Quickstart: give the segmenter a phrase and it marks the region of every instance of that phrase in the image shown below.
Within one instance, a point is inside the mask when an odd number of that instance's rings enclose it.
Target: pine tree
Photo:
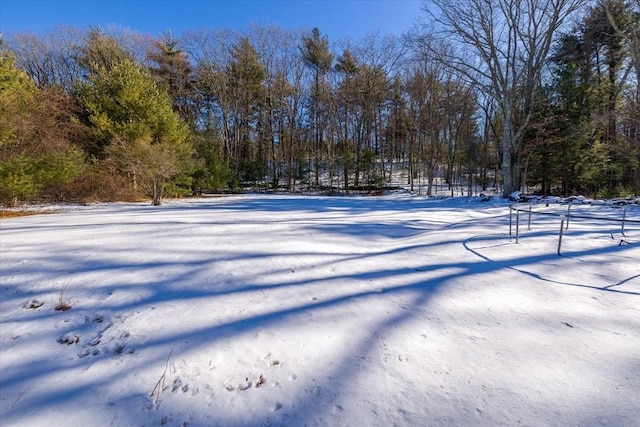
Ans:
[[[265,72],[257,53],[248,38],[243,38],[232,48],[232,58],[227,68],[228,90],[230,98],[234,100],[234,158],[238,173],[243,180],[254,181],[262,181],[266,171],[266,153],[260,150],[261,145],[253,143],[258,139],[259,131],[261,110],[264,106],[265,96],[264,84]]]
[[[188,172],[191,165],[192,146],[188,127],[172,109],[171,99],[141,67],[126,58],[123,62],[114,65],[108,69],[102,68],[89,78],[89,82],[78,90],[78,98],[86,110],[89,120],[107,143],[105,154],[122,172],[129,175],[134,191],[139,184],[151,197],[154,205],[161,203],[167,185],[174,184],[179,177]]]
[[[311,97],[313,128],[314,178],[316,187],[319,183],[320,153],[322,149],[323,129],[323,125],[321,117],[321,104],[323,97],[323,77],[330,71],[333,60],[333,56],[329,50],[328,37],[322,36],[320,31],[317,27],[312,29],[310,34],[303,37],[301,50],[303,60],[307,66],[312,71],[313,77],[313,85],[311,93]]]
[[[153,44],[153,49],[148,53],[148,57],[155,65],[150,68],[153,75],[158,83],[166,88],[172,100],[172,104],[175,111],[188,123],[195,123],[197,119],[198,109],[197,95],[195,91],[194,83],[195,83],[189,60],[184,51],[178,48],[178,42],[169,31]]]

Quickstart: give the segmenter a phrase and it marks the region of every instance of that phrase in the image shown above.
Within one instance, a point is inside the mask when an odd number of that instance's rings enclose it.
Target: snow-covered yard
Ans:
[[[397,195],[364,198],[269,195],[245,195],[169,202],[157,208],[143,204],[110,204],[67,208],[55,214],[6,219],[1,221],[0,344],[0,422],[1,426],[218,426],[393,426],[639,426],[640,417],[640,223],[627,223],[624,237],[617,223],[575,217],[563,237],[561,257],[557,255],[559,217],[536,215],[529,232],[521,217],[519,243],[509,233],[509,206],[503,201],[480,202],[463,198],[435,199]],[[583,215],[620,217],[620,211],[606,205],[583,207]],[[627,219],[640,219],[640,205],[628,207]],[[72,307],[67,310],[54,310],[59,303]]]

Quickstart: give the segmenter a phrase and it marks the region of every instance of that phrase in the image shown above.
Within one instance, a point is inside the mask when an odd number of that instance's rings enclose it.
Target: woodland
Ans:
[[[214,192],[259,191],[319,191],[329,194],[382,191],[398,182],[413,192],[420,182],[426,195],[431,195],[436,181],[467,189],[469,195],[492,190],[506,197],[514,191],[563,196],[582,194],[598,198],[640,195],[640,0],[432,0],[424,3],[419,23],[399,38],[372,33],[361,40],[332,40],[318,28],[285,29],[275,26],[252,26],[240,32],[219,28],[193,29],[174,36],[170,31],[155,36],[121,28],[62,28],[0,35],[0,202],[6,207],[28,202],[149,200],[157,206],[164,198]]]

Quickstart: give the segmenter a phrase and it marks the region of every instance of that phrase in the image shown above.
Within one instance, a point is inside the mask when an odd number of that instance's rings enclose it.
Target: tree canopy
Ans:
[[[60,28],[45,34],[21,33],[5,35],[0,58],[0,194],[4,205],[37,198],[136,200],[145,195],[158,205],[164,197],[206,191],[253,189],[324,190],[332,193],[385,188],[400,175],[411,190],[433,193],[437,182],[451,191],[465,189],[467,193],[492,190],[507,195],[516,190],[565,195],[617,196],[640,193],[640,104],[638,46],[640,6],[636,0],[433,0],[424,2],[424,24],[397,38],[373,34],[363,39],[332,41],[319,28],[295,30],[254,26],[242,32],[203,29],[174,36],[170,31],[153,38],[127,30]]]

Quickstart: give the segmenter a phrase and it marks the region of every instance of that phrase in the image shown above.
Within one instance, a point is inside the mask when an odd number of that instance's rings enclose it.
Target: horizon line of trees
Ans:
[[[577,194],[606,197],[640,194],[640,0],[512,0],[434,0],[424,2],[425,25],[401,37],[372,36],[333,47],[319,29],[291,31],[272,26],[255,26],[243,33],[224,30],[189,31],[176,38],[170,32],[154,37],[126,30],[61,28],[45,33],[13,33],[0,37],[0,202],[7,206],[41,197],[57,200],[131,200],[146,195],[159,205],[164,197],[203,191],[237,190],[248,186],[293,191],[315,188],[346,192],[364,188],[384,188],[401,169],[412,191],[419,181],[426,183],[426,194],[431,195],[438,176],[451,186],[464,184],[471,195],[475,188],[501,187],[505,196],[516,190],[564,195]]]

